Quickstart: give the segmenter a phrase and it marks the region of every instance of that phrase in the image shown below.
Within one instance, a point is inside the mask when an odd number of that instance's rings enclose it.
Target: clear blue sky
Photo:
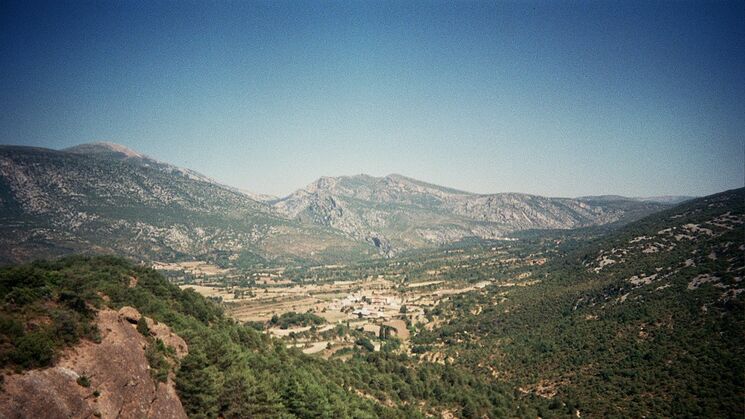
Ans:
[[[399,173],[435,183],[477,192],[515,191],[554,196],[694,194],[698,196],[744,185],[745,172],[745,2],[505,2],[252,1],[135,2],[131,1],[21,2],[0,0],[0,143],[60,148],[89,141],[114,141],[168,162],[195,169],[228,184],[258,192],[284,195],[322,175]]]

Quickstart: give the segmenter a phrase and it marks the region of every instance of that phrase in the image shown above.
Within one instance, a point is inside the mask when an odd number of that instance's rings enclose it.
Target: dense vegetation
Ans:
[[[277,417],[419,417],[421,411],[462,410],[467,417],[483,413],[498,415],[512,411],[511,394],[504,385],[490,384],[468,374],[464,369],[436,364],[415,364],[407,356],[390,353],[359,353],[346,362],[336,360],[326,361],[310,357],[273,340],[249,326],[239,324],[225,317],[219,306],[188,289],[183,291],[170,284],[157,272],[114,257],[70,257],[51,262],[41,261],[0,270],[0,285],[5,296],[2,321],[3,367],[19,370],[50,365],[61,348],[82,338],[97,339],[93,321],[95,308],[133,306],[145,315],[167,324],[188,341],[190,352],[182,361],[176,376],[177,390],[188,413],[194,417]],[[168,350],[151,344],[148,358],[155,367],[153,373],[155,379],[164,379],[160,358]],[[137,287],[127,288],[131,277],[138,278]],[[56,319],[52,322],[38,320],[44,318]]]
[[[3,303],[0,307],[0,368],[12,367],[16,369],[22,369],[47,366],[52,363],[59,348],[76,343],[82,338],[98,340],[98,332],[93,321],[94,312],[87,302],[96,303],[100,300],[95,294],[94,289],[81,285],[88,280],[84,277],[72,277],[59,271],[49,269],[49,264],[39,262],[34,264],[2,269],[0,273],[0,293],[3,297]]]
[[[438,313],[449,320],[447,324],[431,332],[424,331],[413,339],[420,348],[438,348],[474,373],[506,377],[525,393],[552,398],[551,411],[540,411],[542,416],[579,409],[583,416],[663,416],[742,417],[745,398],[745,307],[740,295],[745,267],[745,246],[742,221],[745,210],[745,194],[742,189],[699,200],[644,219],[590,245],[571,249],[534,273],[543,282],[527,287],[499,287],[459,296],[437,308]],[[709,275],[718,280],[695,287],[695,278]],[[613,254],[616,262],[601,266],[597,260]],[[478,306],[483,309],[478,316],[470,315]]]
[[[286,329],[291,326],[310,326],[325,323],[324,319],[311,313],[305,313],[287,312],[278,316],[276,315],[271,318],[269,324],[272,326],[277,326],[283,329]]]

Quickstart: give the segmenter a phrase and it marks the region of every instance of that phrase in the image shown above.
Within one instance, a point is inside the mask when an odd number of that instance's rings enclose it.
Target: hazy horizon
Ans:
[[[622,195],[626,196],[705,195],[745,185],[745,7],[737,3],[634,2],[628,3],[420,3],[256,2],[203,4],[126,2],[5,2],[0,5],[0,75],[2,143],[59,149],[93,141],[112,141],[168,163],[193,169],[225,184],[257,193],[285,196],[322,176],[400,174],[420,180],[476,193],[518,192],[549,196]]]
[[[394,172],[382,174],[360,173],[336,174],[326,174],[318,176],[311,181],[303,185],[299,185],[287,193],[281,194],[277,194],[265,193],[229,184],[216,179],[208,174],[209,173],[199,173],[210,178],[229,187],[240,189],[241,191],[260,195],[272,196],[276,198],[284,198],[301,189],[305,188],[319,179],[331,177],[336,178],[363,176],[369,176],[378,178],[382,178],[390,176],[401,176],[422,182],[457,190],[468,193],[481,194],[516,193],[528,194],[530,193],[513,190],[495,191],[478,192],[466,189],[453,187],[447,184],[437,184],[425,179],[416,178],[405,173],[394,173]],[[578,198],[596,196],[619,196],[629,198],[652,198],[675,197],[699,197],[699,195],[671,194],[649,195],[621,195],[613,193],[597,193],[599,194],[569,196],[547,195],[539,195],[543,196],[557,198]],[[95,141],[90,143],[74,144],[77,145],[103,143],[119,146],[123,146],[135,152],[140,152],[124,145],[108,141]],[[23,144],[3,144],[10,146],[27,146]],[[160,159],[154,159],[163,163],[173,163]],[[65,151],[67,147],[60,149],[51,149],[58,151]],[[145,157],[154,158],[154,157],[141,152]],[[191,168],[182,166],[182,168],[194,170]],[[724,190],[717,192],[724,192]]]

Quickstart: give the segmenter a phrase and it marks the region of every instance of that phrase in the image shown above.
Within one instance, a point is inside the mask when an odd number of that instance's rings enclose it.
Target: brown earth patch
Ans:
[[[145,355],[146,340],[125,315],[106,309],[98,312],[97,324],[102,336],[101,343],[86,341],[64,351],[55,367],[28,371],[23,373],[6,376],[0,396],[0,418],[62,418],[99,416],[105,418],[187,418],[176,392],[173,381],[169,378],[166,383],[156,383],[150,375],[150,368]],[[180,355],[185,355],[187,350],[185,342],[179,347],[183,340],[171,332],[167,325],[155,325],[155,335],[170,340]],[[82,375],[90,381],[90,387],[81,386],[77,381]],[[126,310],[127,316],[139,316],[135,309]]]

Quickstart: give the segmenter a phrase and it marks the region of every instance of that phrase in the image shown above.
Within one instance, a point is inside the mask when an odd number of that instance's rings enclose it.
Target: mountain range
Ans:
[[[290,326],[305,335],[283,338],[262,333],[271,322],[243,322],[227,317],[224,304],[175,285],[155,270],[115,256],[71,257],[0,268],[0,367],[4,369],[0,399],[0,417],[36,418],[41,417],[234,418],[252,417],[337,418],[671,417],[740,418],[743,412],[745,354],[745,306],[743,302],[745,187],[693,200],[626,225],[593,240],[554,240],[554,232],[545,233],[548,240],[485,246],[481,242],[455,252],[423,252],[417,256],[337,266],[363,278],[382,273],[398,282],[398,295],[412,297],[411,289],[443,285],[428,292],[446,292],[457,283],[487,284],[463,293],[448,294],[415,323],[409,309],[399,315],[412,321],[410,343],[406,348],[398,337],[368,334],[339,321],[322,328]],[[303,354],[309,333],[321,338],[337,352],[325,356]],[[438,281],[409,282],[421,274],[441,277]],[[542,264],[532,264],[537,253],[544,256]],[[296,319],[315,314],[291,312]],[[447,270],[457,270],[455,276],[439,276]],[[526,258],[511,257],[525,251]],[[378,351],[370,339],[381,343]]]
[[[411,323],[408,341],[338,324],[300,331],[303,344],[262,333],[273,322],[238,322],[223,311],[241,302],[202,297],[192,288],[180,289],[146,263],[138,265],[119,257],[79,255],[0,268],[0,366],[5,369],[0,394],[0,417],[111,417],[464,417],[742,417],[745,307],[743,301],[745,187],[670,206],[647,199],[611,196],[551,198],[522,194],[475,194],[435,185],[398,175],[325,177],[284,198],[256,197],[203,176],[113,144],[91,144],[60,151],[23,147],[0,147],[0,253],[3,263],[75,253],[120,254],[143,261],[207,260],[226,265],[284,264],[288,272],[298,271],[327,296],[327,283],[344,278],[376,278],[394,283],[396,296],[407,298],[406,309],[391,311]],[[612,224],[614,231],[536,231],[540,239],[503,243],[465,243],[457,249],[425,251],[380,261],[369,258],[476,238],[506,238],[528,230],[565,229]],[[296,288],[278,280],[274,286],[248,284],[250,291],[288,290],[290,317],[317,316],[295,311]],[[336,351],[325,357],[303,354],[311,338]],[[422,307],[423,317],[412,314],[412,308],[440,293],[447,297]],[[370,293],[378,292],[378,280],[369,282]],[[335,261],[334,266],[295,266]]]
[[[274,208],[286,216],[304,222],[335,228],[358,240],[369,242],[388,254],[405,249],[447,244],[467,238],[500,239],[516,231],[538,229],[564,229],[627,222],[665,207],[660,203],[623,199],[608,201],[545,197],[518,193],[476,194],[435,185],[395,174],[382,177],[363,176],[324,177],[273,204]]]
[[[613,197],[553,198],[517,193],[478,194],[442,187],[395,174],[382,177],[363,175],[322,178],[282,199],[255,194],[224,185],[195,171],[164,163],[114,143],[89,143],[62,150],[15,146],[0,146],[0,263],[18,262],[41,256],[50,257],[79,252],[122,254],[150,260],[209,260],[222,265],[289,262],[309,263],[358,259],[379,255],[391,256],[401,251],[443,245],[470,238],[499,239],[518,231],[537,229],[563,229],[612,224],[623,224],[668,207],[667,203],[635,198]]]

